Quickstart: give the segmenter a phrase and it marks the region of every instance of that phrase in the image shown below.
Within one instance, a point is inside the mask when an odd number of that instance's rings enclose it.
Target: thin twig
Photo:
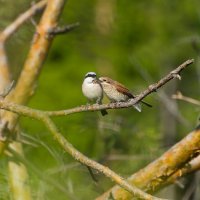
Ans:
[[[47,32],[50,34],[48,35],[53,36],[58,35],[65,34],[73,30],[79,26],[80,25],[78,21],[77,23],[70,24],[62,27],[57,27],[53,28]]]
[[[182,94],[179,90],[176,94],[172,95],[172,97],[173,99],[182,100],[186,102],[200,106],[200,101],[197,100],[190,97],[189,97],[182,95]]]

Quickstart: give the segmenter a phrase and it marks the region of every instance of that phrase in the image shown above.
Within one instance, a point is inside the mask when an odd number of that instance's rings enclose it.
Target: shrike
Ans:
[[[103,90],[106,95],[111,102],[125,102],[131,99],[135,98],[135,97],[130,91],[130,90],[125,87],[125,86],[118,82],[107,77],[100,77],[99,79],[103,88]],[[140,103],[137,103],[133,105],[136,110],[140,112],[141,112],[141,107]],[[140,102],[142,103],[149,107],[153,107],[151,105],[143,101]]]
[[[95,72],[88,72],[85,76],[82,86],[82,91],[85,97],[91,102],[96,102],[98,104],[102,104],[103,94],[103,89],[101,84],[97,77]],[[101,113],[104,117],[104,115],[108,114],[106,110],[101,110]]]

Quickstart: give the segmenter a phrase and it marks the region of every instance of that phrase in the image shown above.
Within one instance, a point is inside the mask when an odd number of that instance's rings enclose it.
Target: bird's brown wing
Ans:
[[[130,98],[134,98],[134,96],[130,91],[129,89],[128,89],[122,84],[116,81],[114,81],[114,85],[116,86],[118,92],[122,93]]]

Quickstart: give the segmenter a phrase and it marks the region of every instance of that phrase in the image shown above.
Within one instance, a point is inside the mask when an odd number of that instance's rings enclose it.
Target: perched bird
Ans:
[[[98,104],[102,104],[103,94],[103,90],[102,85],[101,85],[99,80],[98,80],[95,72],[88,72],[85,76],[82,86],[82,91],[85,97],[91,102],[96,102]],[[101,110],[101,113],[104,117],[104,115],[108,114],[106,110]]]
[[[99,79],[103,88],[103,90],[106,95],[111,102],[125,102],[131,99],[135,98],[135,97],[130,91],[130,90],[125,87],[125,86],[118,82],[107,77],[100,77]],[[138,103],[133,105],[135,109],[141,112],[141,107],[140,103]],[[144,104],[149,107],[153,107],[151,105],[143,101],[140,101]]]

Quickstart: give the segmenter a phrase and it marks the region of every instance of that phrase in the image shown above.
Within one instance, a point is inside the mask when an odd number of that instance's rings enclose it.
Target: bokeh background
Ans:
[[[143,106],[143,112],[139,113],[133,109],[109,110],[109,115],[103,117],[97,112],[75,114],[70,116],[53,118],[63,134],[75,147],[86,155],[106,165],[124,177],[129,176],[149,163],[182,138],[197,125],[199,116],[199,108],[191,104],[171,99],[171,95],[175,94],[178,89],[185,95],[199,100],[200,90],[200,70],[199,63],[200,41],[200,2],[196,0],[169,1],[161,0],[144,1],[132,0],[98,0],[72,1],[68,0],[60,20],[60,25],[79,22],[81,26],[68,34],[56,37],[39,79],[36,92],[29,104],[30,107],[45,110],[61,110],[88,103],[81,91],[81,85],[85,74],[89,71],[94,71],[100,76],[109,76],[124,84],[132,91],[137,94],[144,90],[148,85],[158,80],[174,68],[189,58],[195,58],[195,63],[183,72],[181,81],[173,80],[156,93],[150,95],[144,100],[153,105],[153,109]],[[92,179],[86,167],[76,162],[61,149],[41,123],[27,118],[21,118],[20,123],[23,131],[22,139],[26,141],[24,145],[26,163],[29,173],[33,199],[43,200],[60,199],[74,199],[78,200],[93,199],[108,189],[113,183],[102,175],[94,172],[98,181],[97,185]],[[28,22],[14,35],[7,45],[8,56],[14,80],[16,80],[24,63],[35,29],[31,22]],[[199,193],[199,181],[200,174],[196,173],[184,178],[180,182],[161,191],[157,195],[165,198],[191,200],[200,199]],[[5,27],[30,6],[30,2],[23,0],[16,1],[6,0],[0,0],[0,30]],[[9,199],[9,188],[7,184],[7,161],[2,156],[0,164],[1,183],[0,192],[1,199]],[[39,15],[33,18],[38,21]],[[109,102],[105,98],[104,103]]]

